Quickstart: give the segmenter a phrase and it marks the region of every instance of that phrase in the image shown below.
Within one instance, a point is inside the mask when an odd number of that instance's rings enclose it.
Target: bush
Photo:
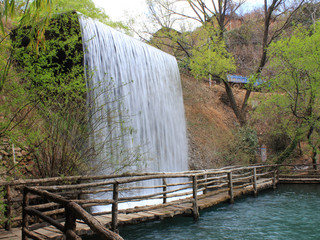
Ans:
[[[267,144],[269,148],[273,153],[278,154],[279,154],[285,150],[289,145],[291,141],[290,137],[285,133],[274,133],[276,134],[271,134],[268,136],[268,140]]]
[[[244,165],[256,163],[257,159],[258,139],[256,131],[247,126],[246,127],[242,127],[238,129],[234,132],[234,137],[233,141],[229,142],[226,147],[226,151],[222,153],[222,156],[225,160],[228,165],[240,164],[244,164]]]
[[[8,138],[17,145],[29,146],[35,158],[35,172],[42,177],[47,177],[64,175],[79,174],[86,169],[84,152],[91,154],[84,147],[88,137],[88,118],[86,106],[86,93],[87,91],[83,63],[82,38],[77,14],[68,13],[55,16],[45,30],[45,42],[36,42],[38,48],[32,47],[30,43],[35,40],[29,27],[24,27],[14,30],[12,36],[12,55],[20,71],[20,77],[11,83],[7,82],[4,92],[11,88],[14,93],[10,96],[20,96],[17,100],[15,108],[11,102],[8,108],[7,116],[12,116],[5,120],[12,123],[10,127],[5,127],[0,136]],[[26,114],[17,114],[22,112]]]

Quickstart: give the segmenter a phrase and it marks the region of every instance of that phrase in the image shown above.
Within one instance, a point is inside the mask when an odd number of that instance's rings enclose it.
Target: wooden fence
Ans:
[[[22,223],[24,236],[39,239],[34,236],[32,230],[47,224],[54,226],[60,231],[71,239],[76,239],[75,219],[82,219],[93,231],[105,236],[112,234],[93,217],[109,213],[112,217],[110,229],[116,232],[118,228],[118,213],[131,213],[159,208],[159,205],[164,206],[174,205],[178,201],[182,203],[192,203],[192,214],[195,219],[199,218],[198,201],[206,196],[228,191],[230,202],[234,202],[234,191],[248,187],[252,188],[255,195],[257,194],[257,183],[271,181],[275,187],[282,172],[287,174],[310,171],[302,166],[290,165],[267,165],[265,166],[233,167],[228,168],[176,173],[148,173],[105,176],[83,176],[59,178],[52,178],[32,180],[5,182],[0,182],[0,186],[5,190],[6,217],[6,229],[11,229],[12,223],[16,226]],[[22,204],[23,209],[18,209],[14,206]],[[22,190],[24,194],[16,194]],[[138,205],[143,201],[143,206]],[[100,207],[99,211],[95,211]],[[19,213],[23,212],[23,216]]]
[[[67,240],[77,240],[81,239],[76,233],[76,219],[80,219],[84,221],[90,227],[92,231],[100,235],[105,239],[118,240],[122,240],[122,238],[117,234],[107,229],[99,222],[87,212],[78,204],[73,201],[68,200],[56,194],[53,194],[45,190],[40,190],[35,188],[29,187],[25,187],[23,195],[23,209],[22,232],[22,240],[26,240],[30,238],[38,240],[42,240],[42,238],[32,232],[32,226],[34,229],[35,225],[39,228],[40,223],[32,225],[30,228],[29,223],[29,216],[34,216],[42,220],[47,224],[49,224],[53,226],[63,234],[65,235]],[[63,226],[58,219],[50,217],[50,214],[45,214],[40,210],[45,208],[52,207],[57,204],[58,204],[64,208],[65,216],[65,223]],[[29,196],[32,194],[43,198],[53,203],[51,203],[38,205],[30,207]]]

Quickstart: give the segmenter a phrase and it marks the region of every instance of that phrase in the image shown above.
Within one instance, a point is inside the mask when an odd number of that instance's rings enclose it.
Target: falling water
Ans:
[[[92,141],[100,153],[98,158],[100,162],[107,159],[106,165],[109,170],[102,170],[106,173],[113,173],[117,171],[125,171],[172,172],[188,170],[187,155],[187,149],[186,128],[179,70],[175,58],[157,49],[119,32],[99,22],[88,18],[80,17],[85,55],[85,65],[87,69],[88,87],[90,89],[88,97],[91,114],[91,124],[95,130]],[[129,169],[124,169],[125,165],[130,165]]]

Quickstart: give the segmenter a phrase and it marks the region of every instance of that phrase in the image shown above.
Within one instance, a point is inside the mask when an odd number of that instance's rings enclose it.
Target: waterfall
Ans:
[[[145,172],[169,172],[184,171],[188,169],[186,127],[180,77],[177,63],[174,57],[111,28],[97,21],[79,16],[82,33],[84,52],[84,62],[86,69],[88,93],[88,106],[90,110],[90,119],[93,132],[91,142],[99,153],[97,159],[106,168],[102,170],[104,174],[127,171],[134,172],[140,171]]]

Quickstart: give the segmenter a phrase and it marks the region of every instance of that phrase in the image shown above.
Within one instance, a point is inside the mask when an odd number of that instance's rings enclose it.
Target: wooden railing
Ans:
[[[72,201],[66,199],[56,194],[51,193],[45,190],[41,190],[31,187],[25,187],[23,195],[23,210],[22,233],[22,240],[26,240],[30,238],[38,240],[42,238],[32,232],[32,227],[29,226],[29,216],[34,216],[53,226],[58,230],[65,235],[67,240],[77,240],[81,239],[76,232],[76,219],[81,219],[89,226],[92,231],[101,236],[105,239],[116,240],[122,240],[122,238],[117,234],[107,229],[98,221],[86,211],[78,204]],[[53,203],[58,204],[64,208],[65,216],[65,221],[64,225],[55,219],[43,213],[38,209],[41,209],[40,205],[32,206],[29,205],[29,198],[30,194],[36,195],[45,199]]]
[[[150,210],[179,203],[191,203],[192,207],[192,215],[195,219],[199,219],[199,212],[198,201],[208,195],[212,195],[228,191],[230,202],[234,202],[234,196],[233,192],[238,189],[249,187],[255,189],[257,185],[257,181],[273,181],[276,185],[276,169],[272,166],[254,166],[240,168],[216,170],[194,171],[179,173],[161,173],[138,176],[116,177],[112,179],[90,179],[90,182],[74,184],[68,184],[52,186],[25,187],[23,210],[24,215],[23,220],[23,226],[24,236],[37,238],[32,234],[32,230],[40,226],[38,221],[32,222],[32,226],[29,225],[28,215],[36,216],[43,221],[52,225],[66,235],[75,233],[76,231],[74,222],[76,218],[84,219],[83,215],[90,216],[94,216],[110,214],[112,218],[110,226],[108,226],[112,231],[117,232],[118,226],[118,213],[132,213]],[[152,203],[144,202],[144,206],[120,206],[123,204],[132,204],[150,200],[157,201]],[[93,207],[98,207],[103,205],[103,209],[95,213],[89,214]],[[53,219],[59,219],[65,222],[64,226]],[[38,199],[31,204],[29,198]],[[90,226],[90,222],[85,222]],[[91,228],[94,232],[96,228]]]
[[[23,188],[27,186],[52,186],[64,184],[70,184],[94,181],[104,179],[109,179],[121,177],[145,175],[151,174],[153,173],[142,173],[140,174],[130,174],[112,175],[90,176],[80,176],[62,177],[58,177],[39,179],[16,180],[10,181],[0,181],[0,204],[3,204],[5,206],[4,219],[4,225],[3,227],[7,230],[11,230],[12,226],[17,226],[21,225],[22,219],[22,214],[21,216],[22,208],[21,208],[22,204]],[[37,197],[33,196],[32,199]]]
[[[28,224],[23,228],[27,236],[38,225],[37,218],[44,222],[52,224],[46,217],[56,219],[63,217],[64,219],[79,208],[83,209],[86,213],[91,212],[93,216],[112,214],[111,226],[106,226],[116,232],[118,228],[118,213],[131,213],[159,208],[159,205],[164,206],[173,205],[178,198],[181,203],[192,203],[192,214],[195,219],[199,218],[198,201],[207,196],[227,192],[231,203],[234,201],[234,191],[250,187],[255,195],[257,194],[257,182],[272,181],[273,185],[277,184],[280,173],[292,174],[301,171],[306,171],[305,167],[294,165],[268,165],[266,166],[232,167],[227,168],[176,173],[151,173],[99,176],[83,176],[59,178],[52,178],[32,180],[5,182],[0,182],[0,186],[5,190],[6,194],[4,201],[6,205],[6,228],[10,229],[12,223],[19,225],[22,221],[26,224],[25,218],[18,214],[21,210],[16,211],[16,207],[23,203],[25,215],[36,215],[36,218],[29,218],[30,228]],[[56,224],[57,229],[66,234],[73,224],[69,223],[65,226]],[[142,201],[147,201],[142,207],[133,205],[124,207],[123,203],[137,204]],[[22,198],[22,194],[16,194],[24,188],[28,201]],[[76,217],[81,219],[85,217],[76,212]],[[102,207],[99,212],[92,211],[98,207]],[[55,199],[65,199],[61,203]],[[54,198],[49,194],[54,194]],[[90,226],[90,222],[86,223]]]

